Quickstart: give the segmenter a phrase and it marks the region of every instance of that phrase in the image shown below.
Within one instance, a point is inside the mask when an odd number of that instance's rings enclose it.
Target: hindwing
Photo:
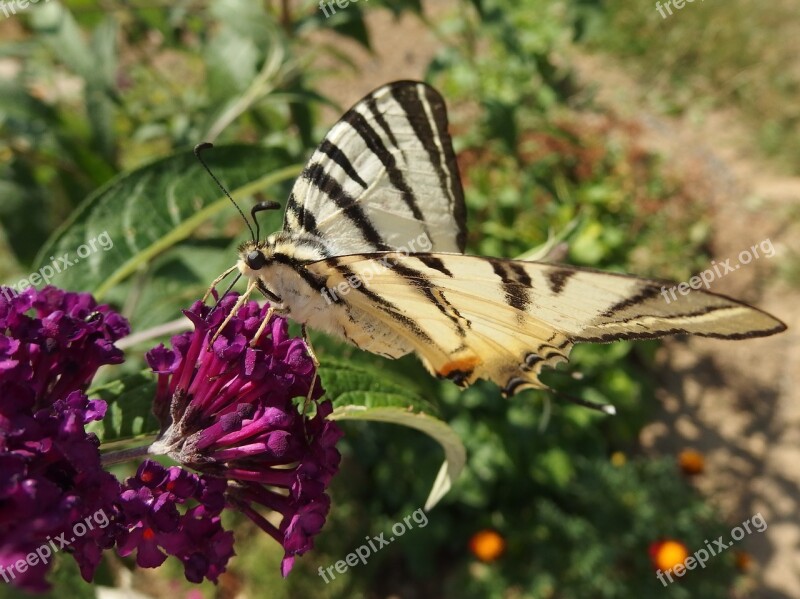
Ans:
[[[411,255],[395,252],[334,257],[308,265],[306,269],[325,280],[327,287],[345,289],[336,299],[362,317],[346,324],[354,334],[367,317],[381,323],[413,349],[431,372],[466,387],[480,377],[497,383],[507,395],[528,388],[544,388],[538,377],[542,369],[566,360],[574,343],[653,338],[676,333],[735,339],[770,335],[784,330],[786,325],[763,311],[724,296],[697,290],[673,300],[662,292],[672,286],[660,281],[553,264],[438,253]]]

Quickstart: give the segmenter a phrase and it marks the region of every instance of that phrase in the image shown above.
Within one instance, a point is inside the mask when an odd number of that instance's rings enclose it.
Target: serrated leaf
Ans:
[[[225,209],[234,210],[226,198],[218,195],[203,169],[191,152],[183,152],[159,160],[130,172],[121,174],[87,198],[64,225],[50,238],[37,257],[38,264],[51,264],[50,256],[68,255],[73,260],[80,247],[89,245],[105,232],[113,243],[113,248],[91,252],[85,258],[56,276],[52,282],[62,288],[93,292],[99,299],[115,285],[146,265],[150,260],[189,236],[211,216]],[[283,151],[256,146],[233,145],[216,148],[206,155],[218,178],[231,188],[231,194],[238,199],[296,176],[300,170],[300,165],[286,166],[291,162]]]
[[[155,376],[148,372],[133,374],[95,388],[90,389],[88,393],[89,397],[103,399],[108,403],[108,410],[103,420],[89,423],[86,428],[88,432],[94,432],[102,443],[107,443],[132,438],[137,436],[158,433],[159,425],[151,409],[156,390]]]
[[[328,417],[332,420],[355,420],[385,422],[414,428],[428,435],[441,445],[445,453],[445,460],[440,469],[424,507],[426,511],[431,510],[448,491],[464,467],[466,460],[466,450],[459,436],[447,423],[437,417],[432,405],[420,397],[406,385],[387,380],[378,373],[362,368],[357,368],[341,363],[329,363],[319,369],[320,377],[334,406],[334,412]]]

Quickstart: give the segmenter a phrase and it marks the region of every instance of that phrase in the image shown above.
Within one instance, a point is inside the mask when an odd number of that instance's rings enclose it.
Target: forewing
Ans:
[[[431,372],[465,386],[480,377],[494,381],[509,395],[526,388],[544,387],[537,377],[542,368],[566,360],[573,343],[650,338],[673,334],[690,334],[731,339],[764,336],[785,330],[785,325],[768,314],[730,298],[697,290],[673,300],[662,293],[672,285],[665,282],[559,265],[448,254],[405,255],[393,252],[379,254],[336,257],[307,266],[312,272],[326,278],[329,289],[344,282],[349,292],[338,300],[381,322],[407,341]]]
[[[389,250],[463,252],[465,240],[465,204],[455,156],[447,129],[446,107],[442,98],[432,87],[420,82],[400,81],[380,87],[361,100],[337,122],[314,153],[295,184],[287,204],[283,230],[292,233],[307,232],[322,238],[333,255],[339,255]]]

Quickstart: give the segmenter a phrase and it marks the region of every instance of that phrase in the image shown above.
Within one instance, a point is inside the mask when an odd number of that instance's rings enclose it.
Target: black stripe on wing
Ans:
[[[349,195],[336,180],[325,172],[323,166],[318,163],[312,163],[305,168],[301,176],[327,195],[342,211],[361,233],[364,239],[376,249],[386,251],[392,249],[385,242],[359,204],[356,199]],[[303,211],[306,218],[310,215],[307,211]]]
[[[309,286],[317,292],[321,293],[327,289],[325,277],[313,273],[307,270],[302,262],[284,254],[276,253],[272,257],[274,261],[288,266],[294,270]],[[334,295],[334,303],[339,299]]]
[[[547,277],[549,286],[552,292],[557,295],[561,293],[567,282],[577,271],[568,269],[560,269],[556,268],[548,273]]]
[[[389,151],[376,131],[369,123],[364,116],[354,108],[344,115],[342,120],[348,123],[359,135],[364,141],[367,146],[378,158],[384,166],[389,180],[393,186],[401,192],[403,200],[409,208],[416,220],[425,224],[425,220],[413,191],[406,181],[393,154]]]
[[[392,95],[404,110],[407,118],[426,151],[439,179],[441,191],[444,197],[451,198],[450,208],[458,227],[457,244],[460,251],[464,252],[466,240],[466,210],[463,191],[457,163],[450,136],[447,129],[448,123],[445,103],[440,94],[428,85],[419,82],[401,81],[391,85]],[[430,111],[430,117],[425,110],[426,104]]]
[[[377,308],[410,330],[416,337],[425,342],[429,343],[433,343],[431,337],[413,320],[404,314],[400,308],[391,302],[369,289],[363,280],[348,266],[340,263],[336,257],[325,259],[325,264],[339,272],[344,279],[350,284],[351,288],[365,296],[373,302]],[[358,281],[359,285],[354,285],[352,281]]]
[[[413,256],[429,268],[435,270],[451,278],[455,275],[447,268],[442,260],[436,256],[431,254],[420,253]]]
[[[607,309],[607,310],[600,315],[606,317],[612,317],[617,313],[628,308],[638,305],[661,294],[661,291],[657,285],[645,285],[640,292],[633,296],[622,300]]]
[[[383,115],[378,109],[374,93],[367,96],[366,105],[369,109],[371,115],[381,128],[392,145],[399,147],[398,143],[393,131],[392,131]]]
[[[307,232],[313,235],[318,236],[317,224],[314,215],[298,202],[294,193],[291,193],[287,202],[284,221],[284,230],[288,230],[288,218],[290,214],[296,218],[299,229]]]
[[[446,298],[441,290],[437,290],[429,278],[419,271],[396,261],[390,259],[383,262],[386,266],[405,280],[414,288],[428,301],[434,305],[454,325],[457,335],[463,339],[466,335],[466,331],[471,325]]]
[[[366,189],[368,185],[360,176],[351,163],[345,154],[340,148],[325,138],[318,148],[318,151],[325,154],[333,160],[348,176],[359,184],[362,188]]]
[[[495,274],[500,278],[505,297],[507,304],[522,312],[526,311],[531,303],[531,297],[530,293],[531,279],[521,266],[510,261],[506,261],[497,259],[489,259]]]

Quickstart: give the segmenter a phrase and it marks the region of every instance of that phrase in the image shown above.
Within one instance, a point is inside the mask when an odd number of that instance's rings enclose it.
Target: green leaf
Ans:
[[[86,80],[86,104],[87,112],[92,129],[92,135],[95,147],[106,156],[116,156],[116,145],[114,125],[115,107],[113,102],[117,64],[116,48],[117,26],[114,18],[107,18],[94,30],[90,47],[93,58],[92,69]]]
[[[109,404],[104,420],[89,423],[86,428],[88,432],[94,432],[103,443],[128,439],[142,435],[155,434],[159,431],[159,425],[151,410],[152,404],[156,389],[155,375],[147,370],[88,390],[89,397],[103,399]]]
[[[47,265],[52,262],[51,257],[67,256],[74,264],[53,278],[53,283],[63,288],[93,292],[99,299],[116,285],[147,265],[153,258],[188,237],[210,217],[224,210],[235,211],[224,196],[211,197],[216,189],[191,152],[183,152],[162,159],[117,177],[88,197],[44,246],[37,257],[37,264]],[[283,151],[248,145],[233,145],[216,148],[206,155],[218,178],[230,187],[233,197],[239,199],[296,176],[300,170],[300,165],[285,166],[291,162]],[[86,259],[77,258],[83,247]],[[95,250],[86,251],[93,243]]]
[[[240,32],[224,26],[206,47],[206,63],[208,71],[208,88],[215,101],[235,101],[240,93],[246,90],[258,71],[258,63],[262,59],[258,48],[252,39],[242,36]]]
[[[330,27],[340,35],[350,38],[362,45],[367,51],[372,51],[372,48],[369,36],[369,31],[364,20],[364,15],[362,11],[351,8],[350,10],[342,11],[330,19]]]
[[[334,412],[328,417],[332,420],[353,420],[386,422],[414,428],[428,435],[441,445],[445,453],[445,458],[424,507],[426,511],[432,509],[447,492],[464,467],[466,460],[466,450],[459,436],[449,425],[435,415],[435,408],[419,396],[405,384],[386,380],[385,376],[371,370],[349,366],[343,363],[329,363],[319,369],[320,377],[334,406]]]
[[[40,34],[40,39],[53,51],[60,61],[78,75],[88,81],[95,76],[95,62],[92,52],[71,12],[58,3],[49,3],[32,11],[30,22],[34,30]]]

